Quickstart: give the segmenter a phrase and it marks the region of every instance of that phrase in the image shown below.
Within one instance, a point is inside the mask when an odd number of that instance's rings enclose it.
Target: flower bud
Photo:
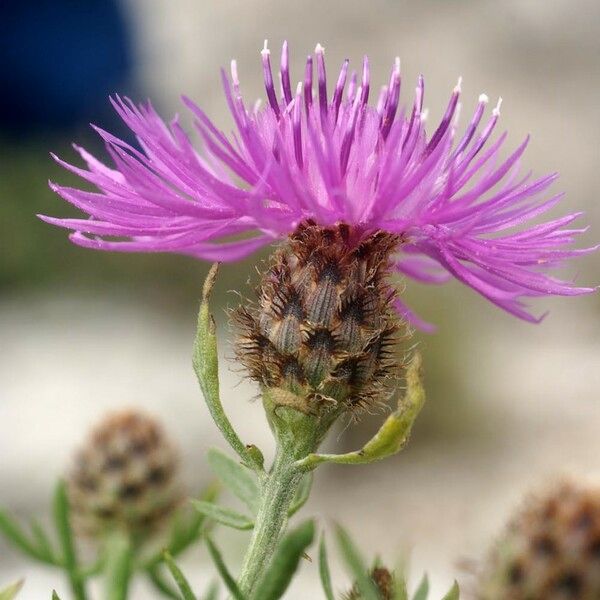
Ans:
[[[389,570],[384,567],[374,567],[369,573],[371,580],[379,593],[380,600],[393,600],[395,597],[395,593],[394,576]],[[342,597],[342,600],[362,600],[363,596],[360,591],[356,583],[351,590]]]
[[[182,497],[182,489],[178,477],[178,456],[159,423],[143,413],[131,410],[108,415],[92,431],[83,447],[77,454],[74,466],[69,477],[69,496],[76,528],[83,533],[96,538],[116,529],[134,536],[144,536],[151,533],[168,520]]]
[[[600,596],[600,487],[590,487],[583,484],[569,481],[561,483],[539,496],[530,498],[510,522],[506,531],[493,549],[480,578],[478,598],[482,600],[568,600],[597,600]]]
[[[354,410],[371,407],[387,400],[399,370],[394,351],[402,324],[392,305],[397,293],[388,282],[391,254],[401,242],[398,236],[383,232],[376,232],[361,238],[347,226],[321,227],[309,221],[301,225],[275,254],[259,286],[257,304],[249,308],[239,308],[235,315],[239,331],[236,346],[237,356],[252,378],[269,391],[274,402],[291,406],[307,414],[319,414],[323,409]]]

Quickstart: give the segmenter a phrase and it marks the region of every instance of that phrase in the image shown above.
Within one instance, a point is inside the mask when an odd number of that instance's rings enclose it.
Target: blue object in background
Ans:
[[[1,0],[0,5],[0,133],[18,135],[65,129],[92,120],[97,123],[112,121],[112,112],[106,96],[124,90],[132,65],[132,55],[130,33],[120,3],[116,0]]]

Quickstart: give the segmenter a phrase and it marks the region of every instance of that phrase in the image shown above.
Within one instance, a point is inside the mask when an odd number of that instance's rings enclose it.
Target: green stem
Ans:
[[[114,532],[107,538],[105,548],[107,559],[105,575],[105,581],[106,587],[105,596],[107,600],[126,600],[128,596],[128,592],[130,580],[133,573],[133,564],[134,548],[132,542],[126,534],[119,532]]]
[[[256,518],[251,539],[245,555],[239,580],[239,586],[244,597],[251,598],[257,583],[268,566],[276,548],[282,533],[287,523],[288,511],[293,501],[304,473],[294,466],[296,454],[292,446],[284,443],[279,445],[272,468],[263,485],[261,502]]]
[[[76,600],[86,600],[87,598],[85,584],[78,573],[72,570],[68,570],[67,575],[71,589],[73,595]]]
[[[56,487],[53,505],[54,519],[60,544],[62,551],[62,561],[75,600],[86,600],[87,598],[85,582],[79,570],[76,550],[71,521],[70,507],[65,481],[59,481]]]

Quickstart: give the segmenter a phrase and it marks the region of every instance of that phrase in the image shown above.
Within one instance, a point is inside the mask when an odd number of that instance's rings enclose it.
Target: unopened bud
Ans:
[[[396,597],[395,593],[394,576],[389,570],[384,567],[375,567],[370,571],[369,575],[379,594],[379,598],[382,600],[394,600]],[[357,584],[354,584],[351,590],[342,597],[342,600],[363,600],[363,596],[360,591]]]
[[[580,482],[561,482],[540,496],[530,498],[510,522],[506,531],[494,547],[480,578],[478,598],[482,600],[497,600],[501,599],[522,600],[538,599],[551,600],[594,600],[600,598],[600,487],[590,487]]]
[[[85,534],[98,538],[115,529],[138,536],[143,536],[152,532],[167,521],[182,498],[182,491],[178,477],[178,458],[174,448],[167,439],[162,428],[156,420],[138,411],[127,411],[107,415],[90,434],[84,446],[77,454],[75,464],[69,478],[69,495],[76,528]]]

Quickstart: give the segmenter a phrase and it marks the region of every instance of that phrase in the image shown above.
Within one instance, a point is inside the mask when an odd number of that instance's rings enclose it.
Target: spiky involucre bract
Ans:
[[[492,551],[479,582],[478,600],[598,600],[600,596],[600,486],[593,487],[571,481],[564,481],[541,495],[530,498],[522,509],[510,522],[507,530]]]
[[[261,281],[257,304],[249,308],[239,308],[235,314],[238,330],[236,349],[238,357],[249,373],[263,387],[280,390],[301,399],[296,407],[308,413],[331,407],[358,409],[376,405],[387,399],[400,368],[395,351],[396,343],[404,326],[392,306],[397,292],[387,281],[390,265],[390,256],[401,241],[399,236],[378,232],[357,241],[355,232],[343,225],[326,228],[307,221],[299,227],[286,244],[278,249]]]
[[[100,537],[115,529],[137,536],[144,536],[151,533],[168,520],[183,496],[178,476],[178,456],[159,423],[154,419],[138,411],[124,411],[107,415],[90,434],[84,446],[77,454],[74,467],[70,473],[68,490],[76,527],[80,532],[95,537]]]

